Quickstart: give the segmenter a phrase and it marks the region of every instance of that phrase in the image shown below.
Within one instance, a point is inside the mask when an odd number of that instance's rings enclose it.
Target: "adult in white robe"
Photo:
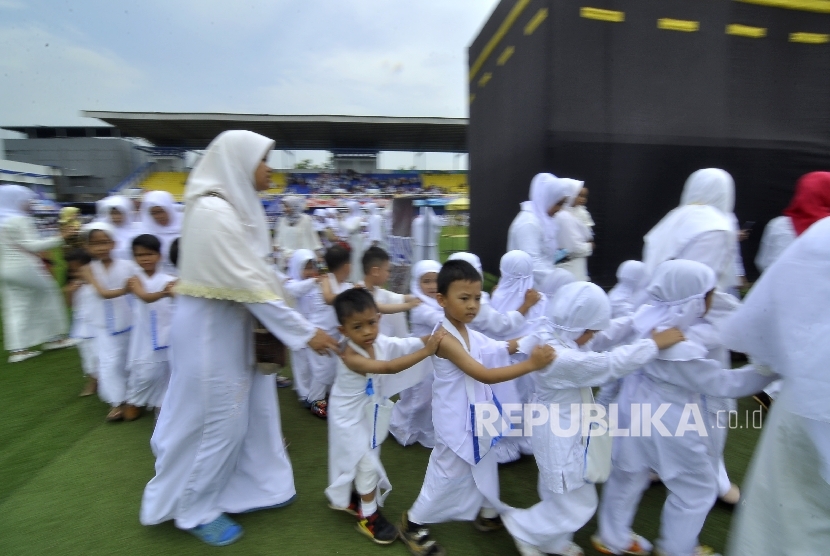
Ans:
[[[282,263],[280,267],[285,267],[290,259],[293,252],[299,249],[307,249],[319,254],[323,248],[319,235],[315,230],[315,224],[310,216],[304,213],[305,207],[305,199],[298,196],[288,196],[283,199],[285,214],[277,220],[274,230],[274,246],[279,258]]]
[[[384,223],[380,208],[374,203],[368,203],[367,207],[369,214],[367,219],[368,239],[369,244],[386,249],[386,243],[387,245]]]
[[[269,170],[264,161],[274,142],[248,131],[225,131],[212,142],[189,177],[185,192],[186,210],[180,252],[181,273],[177,288],[177,305],[171,329],[171,381],[151,443],[156,458],[156,474],[145,489],[140,513],[141,524],[150,525],[173,519],[177,525],[213,545],[229,544],[241,536],[241,527],[225,515],[284,505],[295,497],[292,468],[284,448],[273,375],[262,375],[256,370],[253,343],[254,316],[291,350],[307,346],[320,351],[337,348],[335,342],[288,306],[279,280],[267,262],[271,252],[267,221],[257,192],[269,187]]]
[[[734,215],[735,191],[734,182],[730,174],[721,169],[709,168],[693,172],[685,183],[681,197],[680,206],[669,212],[644,238],[643,262],[650,276],[659,264],[671,259],[684,259],[703,263],[715,272],[718,292],[716,296],[713,309],[707,313],[706,319],[716,325],[737,306],[737,301],[729,292],[739,284],[736,272],[737,220]],[[721,452],[718,468],[719,494],[732,504],[741,496],[738,487],[729,480],[722,454],[729,426],[714,427],[712,433]],[[706,408],[713,418],[723,418],[736,409],[738,405],[734,399],[722,399],[706,397]],[[731,365],[728,351],[721,349],[719,360],[725,368]]]
[[[593,230],[585,220],[585,215],[590,221],[590,214],[581,206],[582,211],[577,211],[577,203],[584,188],[584,182],[574,180],[567,180],[571,187],[567,203],[565,208],[556,213],[555,218],[558,228],[557,238],[558,246],[567,252],[567,258],[558,264],[559,268],[565,269],[572,273],[578,281],[589,281],[587,260],[593,253],[594,245]]]
[[[34,220],[29,214],[29,205],[36,198],[36,194],[28,188],[20,185],[2,185],[0,189],[0,293],[2,297],[4,335],[4,348],[11,353],[9,362],[21,361],[39,353],[30,349],[43,343],[45,348],[64,347],[59,338],[68,332],[68,320],[63,298],[57,283],[38,254],[60,246],[65,242],[61,235],[44,238],[39,237]],[[67,228],[60,233],[69,233]]]
[[[824,218],[805,231],[757,281],[742,306],[723,326],[723,338],[729,348],[747,354],[751,360],[783,377],[783,388],[764,424],[761,438],[749,468],[742,502],[732,523],[727,552],[729,556],[817,555],[826,553],[830,538],[830,404],[830,376],[827,371],[830,348],[827,339],[830,334],[830,280],[830,218]]]
[[[538,288],[545,276],[556,268],[557,254],[559,248],[557,236],[558,228],[554,216],[562,207],[572,189],[568,180],[564,180],[548,173],[540,173],[535,176],[531,182],[528,201],[521,203],[521,210],[510,225],[508,232],[507,250],[521,250],[532,256],[534,264],[534,284]]]
[[[341,223],[341,227],[348,238],[348,242],[351,249],[351,258],[350,256],[351,269],[349,279],[351,283],[356,284],[363,281],[363,275],[362,258],[364,250],[363,219],[361,211],[361,206],[359,202],[353,200],[346,203],[349,210],[349,214]]]
[[[133,202],[125,196],[115,195],[103,199],[100,206],[102,213],[99,218],[111,226],[114,236],[115,246],[111,253],[111,257],[124,260],[133,261],[132,243],[133,239],[142,233],[141,227],[134,222],[133,209]]]
[[[169,275],[178,276],[178,270],[170,259],[170,248],[174,241],[180,237],[182,232],[182,215],[172,195],[165,191],[150,191],[143,196],[141,207],[141,228],[140,232],[156,236],[162,244],[162,262],[159,270]]]
[[[425,207],[420,210],[420,214],[412,221],[412,246],[413,250],[412,263],[414,264],[422,260],[432,260],[436,261],[440,260],[439,245],[441,230],[443,224],[443,220],[435,214],[433,209],[429,207]]]

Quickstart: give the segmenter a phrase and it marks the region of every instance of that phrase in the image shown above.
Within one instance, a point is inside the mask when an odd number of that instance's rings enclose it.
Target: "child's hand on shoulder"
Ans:
[[[676,328],[670,328],[660,332],[652,331],[652,338],[657,345],[658,349],[661,350],[666,349],[684,341],[686,338],[680,330]]]
[[[405,302],[405,305],[407,305],[408,309],[412,309],[420,305],[423,302],[418,298],[416,297],[412,299]]]
[[[535,306],[541,299],[541,294],[537,290],[530,288],[532,289],[527,290],[524,297],[524,306],[529,308]]]
[[[166,295],[170,297],[174,297],[175,293],[174,289],[178,281],[176,280],[175,280],[168,283],[167,284],[163,290]]]
[[[539,370],[551,364],[556,358],[556,352],[550,345],[542,345],[534,348],[530,356],[529,360],[535,370]]]
[[[441,328],[429,337],[424,347],[429,351],[430,354],[435,354],[439,347],[441,342],[448,332],[445,329]]]

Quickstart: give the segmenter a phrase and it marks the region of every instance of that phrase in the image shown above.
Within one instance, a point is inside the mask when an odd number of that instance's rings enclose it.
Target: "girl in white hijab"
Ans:
[[[538,287],[545,275],[554,269],[559,248],[557,239],[558,227],[553,217],[562,207],[572,189],[568,182],[548,173],[540,173],[535,176],[531,182],[528,201],[521,203],[521,209],[508,230],[507,250],[522,250],[532,256],[534,263],[534,283]]]
[[[584,186],[584,182],[576,180],[565,179],[570,189],[566,208],[556,213],[555,218],[558,228],[557,240],[559,248],[564,249],[567,253],[568,258],[557,265],[571,272],[577,280],[584,281],[589,280],[587,260],[592,254],[594,245],[592,228],[579,219],[574,211],[576,202]]]
[[[384,222],[379,207],[374,203],[368,203],[367,208],[370,216],[367,218],[368,238],[369,244],[385,248],[386,243]]]
[[[401,392],[399,402],[394,405],[389,431],[401,445],[409,445],[417,442],[428,448],[433,448],[435,444],[434,428],[432,421],[432,387],[434,380],[434,373],[430,372],[422,382]],[[410,327],[412,336],[416,337],[431,333],[444,317],[444,312],[437,302],[437,277],[442,265],[435,261],[423,260],[413,265],[411,273],[410,292],[422,302],[410,311]],[[426,359],[425,364],[431,365],[431,359]]]
[[[180,237],[182,228],[182,216],[176,205],[174,198],[168,191],[150,191],[144,195],[141,206],[141,233],[151,234],[157,237],[162,245],[162,265],[160,269],[163,273],[175,276],[179,274],[177,268],[170,260],[170,247],[174,241]]]
[[[297,249],[292,255],[288,265],[288,278],[283,286],[295,302],[295,309],[307,319],[313,304],[312,296],[315,291],[319,291],[318,271],[315,264],[316,256],[313,251],[306,249]],[[291,369],[294,380],[293,385],[299,400],[305,401],[309,393],[312,377],[306,350],[306,348],[291,351]]]
[[[622,263],[618,268],[616,275],[617,283],[608,293],[612,308],[612,318],[617,318],[633,314],[647,299],[645,289],[651,279],[643,262],[633,260],[629,260]]]
[[[283,445],[274,376],[256,372],[253,345],[253,315],[291,350],[306,346],[322,351],[337,344],[287,305],[282,286],[267,261],[271,251],[267,220],[257,192],[269,188],[269,169],[264,161],[274,141],[249,131],[225,131],[211,143],[189,177],[185,192],[186,207],[180,250],[180,279],[177,286],[177,305],[170,332],[172,357],[170,386],[151,443],[156,458],[156,474],[144,491],[140,519],[145,526],[173,519],[176,525],[212,545],[227,545],[239,539],[243,529],[226,515],[284,505],[295,498],[292,468]]]
[[[351,250],[351,273],[348,280],[352,283],[356,284],[363,281],[363,277],[362,258],[364,250],[363,221],[360,202],[353,200],[349,200],[346,204],[349,210],[349,214],[341,224],[344,231],[348,236],[348,240]]]
[[[763,432],[749,468],[742,501],[732,524],[728,548],[729,556],[769,556],[783,554],[825,554],[830,540],[830,416],[830,374],[826,363],[830,358],[830,318],[830,217],[813,224],[769,267],[755,284],[741,307],[723,326],[723,338],[727,348],[747,354],[751,360],[768,367],[782,378],[782,389],[763,425]]]
[[[102,212],[99,216],[102,220],[111,226],[114,234],[115,247],[110,255],[114,258],[133,261],[132,242],[141,230],[133,221],[133,202],[125,196],[116,195],[108,197],[102,200],[100,208]]]
[[[656,542],[658,553],[667,556],[690,556],[713,553],[709,547],[698,547],[698,535],[718,494],[717,466],[718,450],[708,431],[710,415],[701,409],[704,403],[702,395],[727,397],[742,396],[758,391],[772,379],[757,373],[752,365],[733,370],[724,367],[720,361],[709,358],[709,350],[693,338],[697,326],[709,326],[702,319],[711,306],[716,280],[714,272],[704,264],[685,260],[672,260],[658,265],[647,291],[652,300],[634,316],[634,326],[644,338],[654,329],[661,331],[675,326],[683,332],[687,340],[669,349],[661,351],[657,359],[625,378],[618,399],[620,429],[628,429],[636,422],[649,429],[631,431],[631,435],[615,437],[612,472],[603,490],[598,518],[599,532],[592,539],[597,550],[603,553],[649,554],[652,544],[632,532],[632,525],[642,493],[651,483],[651,470],[657,473],[669,491],[662,513],[660,535]],[[649,415],[641,414],[647,407],[653,408]],[[662,412],[658,421],[656,407]]]
[[[606,345],[613,345],[619,338],[593,336],[611,326],[609,301],[602,289],[591,283],[577,282],[563,286],[547,306],[544,318],[535,334],[520,341],[520,351],[527,353],[536,345],[548,344],[557,351],[557,360],[536,373],[538,403],[557,412],[560,431],[571,431],[572,405],[580,407],[585,399],[591,399],[591,387],[622,377],[656,358],[660,349],[672,346],[684,338],[677,330],[664,331],[607,352],[600,351]],[[577,428],[571,435],[553,433],[549,419],[532,427],[533,452],[539,469],[538,490],[542,501],[529,509],[511,510],[501,515],[522,556],[541,556],[551,554],[582,556],[584,551],[572,541],[574,533],[587,523],[596,511],[598,501],[595,485],[585,480],[585,440]]]
[[[307,249],[318,253],[322,252],[323,247],[311,217],[304,213],[306,203],[304,198],[299,196],[287,196],[283,198],[285,214],[276,221],[275,226],[274,245],[281,263],[280,268],[285,268],[294,251],[298,249]]]
[[[73,344],[62,337],[68,332],[68,320],[62,295],[54,278],[40,258],[39,253],[61,246],[70,234],[69,228],[62,228],[61,235],[41,239],[36,229],[34,220],[30,215],[30,203],[36,199],[36,194],[29,188],[19,185],[1,185],[0,190],[0,294],[2,301],[5,350],[10,352],[9,363],[21,362],[41,353],[31,349],[42,344],[45,349],[56,349]]]

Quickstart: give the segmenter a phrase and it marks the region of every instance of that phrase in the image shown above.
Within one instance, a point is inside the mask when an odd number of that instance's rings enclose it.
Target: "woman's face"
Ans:
[[[121,226],[125,221],[125,216],[119,209],[113,208],[110,212],[110,219],[113,225],[117,226]]]
[[[150,208],[150,214],[156,223],[160,226],[168,226],[170,222],[170,217],[166,210],[159,206],[154,206]]]
[[[552,217],[553,216],[562,208],[566,201],[566,199],[563,199],[557,203],[550,208],[548,212],[548,215]]]
[[[587,203],[589,191],[588,193],[588,188],[583,187],[577,197],[574,203],[574,206],[585,206]]]
[[[271,168],[266,163],[264,158],[259,164],[254,174],[254,186],[257,191],[264,191],[270,188],[271,184],[270,179]]]

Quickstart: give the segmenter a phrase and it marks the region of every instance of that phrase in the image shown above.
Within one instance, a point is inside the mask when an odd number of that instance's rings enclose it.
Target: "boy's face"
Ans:
[[[142,246],[135,246],[133,249],[134,258],[137,264],[148,274],[152,274],[154,273],[161,258],[160,253]]]
[[[332,272],[338,281],[342,282],[347,279],[351,272],[351,263],[347,262],[342,266],[338,269]]]
[[[89,235],[87,245],[87,250],[90,256],[97,260],[109,260],[111,251],[114,247],[114,241],[104,232],[100,230],[93,230]]]
[[[436,298],[440,306],[445,309],[445,314],[455,320],[467,324],[474,320],[480,309],[481,291],[482,282],[478,281],[473,282],[469,281],[457,280],[450,284],[446,295],[438,293]]]
[[[319,273],[315,262],[310,260],[307,263],[302,273],[302,277],[304,280],[306,279],[318,277]]]
[[[372,278],[373,283],[377,285],[383,285],[387,283],[389,279],[390,273],[390,261],[385,261],[378,265],[374,267],[370,270],[370,274]]]
[[[421,290],[424,294],[432,298],[436,298],[437,294],[437,278],[438,274],[434,272],[428,272],[421,276],[419,282]]]
[[[378,335],[380,315],[375,307],[371,307],[361,312],[356,312],[345,318],[343,323],[339,328],[340,332],[346,337],[360,347],[365,349],[371,347]]]

